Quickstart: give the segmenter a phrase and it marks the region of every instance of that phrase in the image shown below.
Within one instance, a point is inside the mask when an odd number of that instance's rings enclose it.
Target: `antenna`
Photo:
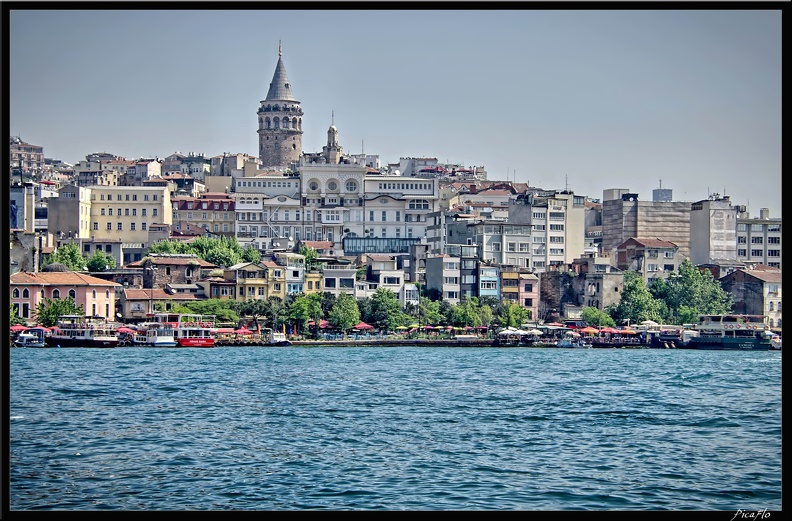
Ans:
[[[334,125],[334,111],[331,111],[331,125]]]
[[[278,54],[279,52],[279,57],[282,57],[282,49],[281,40],[279,40],[279,47]]]

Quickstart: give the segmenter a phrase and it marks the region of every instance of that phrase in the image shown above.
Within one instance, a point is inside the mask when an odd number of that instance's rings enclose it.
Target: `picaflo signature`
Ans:
[[[747,511],[740,509],[738,509],[731,521],[749,519],[756,521],[759,520],[763,520],[769,518],[771,514],[765,509],[753,511]]]

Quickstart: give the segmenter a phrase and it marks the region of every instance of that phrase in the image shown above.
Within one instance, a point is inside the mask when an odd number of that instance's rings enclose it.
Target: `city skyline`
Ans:
[[[604,189],[625,188],[650,201],[654,188],[671,188],[674,200],[696,201],[718,192],[758,216],[760,208],[769,208],[771,217],[781,217],[781,10],[724,11],[714,10],[601,11],[477,10],[287,10],[166,10],[10,11],[9,132],[44,148],[45,156],[74,163],[97,151],[133,158],[196,152],[211,157],[225,152],[258,155],[256,112],[269,87],[282,43],[284,64],[294,92],[303,109],[303,151],[316,153],[326,142],[328,125],[335,123],[344,153],[378,155],[383,165],[398,162],[400,157],[436,157],[439,161],[486,168],[489,179],[521,182],[547,189],[566,189],[599,199]]]

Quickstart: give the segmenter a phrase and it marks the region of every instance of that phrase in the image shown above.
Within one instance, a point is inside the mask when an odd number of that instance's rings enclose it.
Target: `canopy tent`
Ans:
[[[375,327],[364,322],[359,323],[353,327],[353,329],[360,330],[369,330],[374,328]]]

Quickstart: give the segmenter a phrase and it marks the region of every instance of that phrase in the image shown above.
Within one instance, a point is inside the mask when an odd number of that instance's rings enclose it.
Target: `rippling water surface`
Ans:
[[[439,510],[781,510],[781,352],[598,349],[345,347],[319,348],[265,348],[226,347],[211,349],[10,349],[10,510]]]

